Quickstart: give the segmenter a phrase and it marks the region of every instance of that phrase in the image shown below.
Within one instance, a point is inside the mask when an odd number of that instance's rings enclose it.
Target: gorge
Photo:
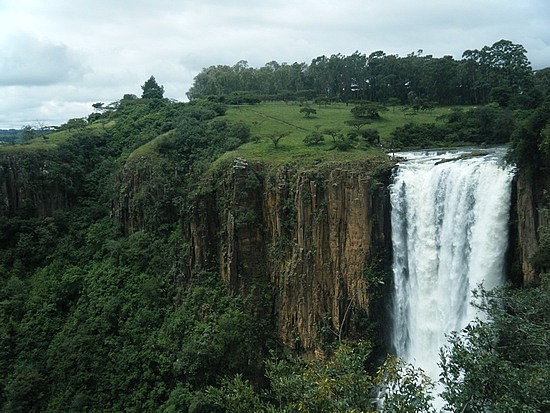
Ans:
[[[185,215],[181,217],[184,240],[189,246],[184,258],[185,264],[180,270],[186,277],[198,267],[218,272],[227,284],[231,295],[259,291],[260,284],[269,290],[269,300],[257,298],[257,314],[274,318],[278,336],[285,345],[310,353],[319,348],[321,328],[333,339],[340,335],[359,336],[357,317],[381,317],[388,305],[388,297],[373,305],[373,295],[390,294],[388,277],[392,270],[392,241],[412,244],[410,237],[424,236],[448,245],[453,251],[439,251],[440,256],[429,259],[436,245],[408,245],[417,248],[417,257],[408,256],[394,243],[395,266],[400,267],[403,259],[417,259],[417,272],[436,269],[453,277],[464,277],[469,267],[489,265],[484,257],[470,256],[470,250],[487,252],[491,242],[506,243],[508,227],[512,241],[509,256],[521,268],[520,283],[536,282],[536,275],[528,259],[538,242],[537,225],[544,224],[546,219],[541,210],[547,178],[540,176],[535,180],[520,170],[511,197],[513,216],[506,220],[509,199],[504,195],[492,200],[496,206],[486,207],[489,213],[500,213],[499,240],[479,238],[477,246],[464,238],[475,231],[481,236],[496,236],[495,229],[477,227],[472,220],[477,213],[473,189],[477,183],[465,183],[464,192],[449,194],[462,200],[447,199],[449,211],[445,223],[442,216],[433,217],[442,228],[428,227],[423,223],[401,229],[389,223],[392,212],[394,221],[404,219],[407,212],[409,225],[414,213],[401,192],[403,175],[409,173],[420,180],[422,169],[402,167],[395,184],[390,186],[392,162],[342,162],[307,168],[290,164],[274,169],[260,163],[237,159],[223,166],[200,182],[198,194]],[[169,202],[159,202],[172,196],[167,190],[166,177],[177,179],[178,172],[153,153],[129,159],[119,174],[113,198],[112,214],[122,233],[128,236],[144,231],[151,231],[165,220],[177,220],[177,213]],[[5,159],[1,190],[4,198],[3,216],[14,216],[22,213],[45,218],[62,203],[67,208],[70,193],[46,168],[55,169],[56,157],[49,158],[47,153],[35,159],[21,151],[16,164],[12,154]],[[434,197],[434,202],[440,202],[446,182],[467,182],[470,170],[475,174],[485,168],[493,168],[492,155],[442,163],[439,167],[445,174],[440,183],[423,184],[414,192],[417,196]],[[457,297],[445,297],[456,302],[465,318],[467,295],[481,279],[456,285]],[[478,187],[487,203],[497,181],[493,177]],[[404,337],[390,339],[406,353],[407,329],[403,327]],[[462,238],[462,244],[440,238],[453,231]],[[511,174],[502,170],[502,188],[511,186]],[[471,259],[472,263],[462,269],[459,263],[462,259]],[[465,322],[463,318],[445,328],[457,328]],[[426,209],[431,201],[424,198],[416,200]],[[502,278],[504,261],[494,271]],[[443,204],[429,213],[443,214]],[[439,158],[435,155],[428,160],[433,164]],[[499,260],[505,252],[497,250]],[[404,267],[393,270],[405,271]]]

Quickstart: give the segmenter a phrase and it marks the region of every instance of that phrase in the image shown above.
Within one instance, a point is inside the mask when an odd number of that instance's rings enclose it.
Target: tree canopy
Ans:
[[[436,102],[440,104],[485,104],[491,101],[493,88],[505,88],[509,91],[511,101],[524,105],[533,104],[525,101],[526,97],[533,88],[533,73],[524,47],[507,40],[501,40],[490,46],[485,46],[479,50],[466,50],[459,61],[450,56],[437,57],[423,54],[422,49],[404,56],[388,55],[381,51],[374,52],[367,56],[357,51],[349,56],[338,54],[316,57],[309,63],[280,63],[272,61],[259,68],[251,68],[246,61],[241,61],[233,66],[224,65],[210,66],[197,75],[188,93],[190,99],[226,95],[237,92],[247,92],[266,99],[286,100],[290,97],[344,102],[359,100],[386,103],[391,99],[406,103],[413,96],[421,102]]]

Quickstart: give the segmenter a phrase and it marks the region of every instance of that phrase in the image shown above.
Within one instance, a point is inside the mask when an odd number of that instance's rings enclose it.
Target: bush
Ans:
[[[367,128],[369,129],[361,130],[360,133],[362,137],[368,145],[373,145],[377,143],[380,143],[380,135],[377,129]]]
[[[371,102],[366,102],[351,109],[352,115],[358,118],[376,119],[380,119],[380,113],[389,110],[385,106],[377,103]]]
[[[304,138],[303,142],[308,146],[319,145],[323,143],[325,139],[323,134],[319,132],[315,131],[309,134]]]

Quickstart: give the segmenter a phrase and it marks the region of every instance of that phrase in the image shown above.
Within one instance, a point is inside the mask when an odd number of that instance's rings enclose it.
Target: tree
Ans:
[[[317,113],[317,112],[315,109],[307,107],[304,107],[300,109],[300,113],[303,113],[306,118],[310,118],[313,115]]]
[[[526,50],[522,45],[514,44],[508,40],[501,40],[490,46],[486,46],[479,50],[466,50],[463,54],[463,58],[472,81],[471,82],[476,102],[483,103],[487,103],[491,89],[502,86],[509,87],[514,95],[518,95],[524,93],[533,87],[533,76],[531,67],[526,55]]]
[[[485,46],[482,51],[486,57],[485,63],[489,65],[494,73],[495,80],[498,86],[509,86],[515,89],[514,92],[518,93],[527,90],[532,84],[532,70],[529,62],[526,56],[526,50],[521,44],[514,44],[508,40],[500,40],[489,47]]]
[[[61,125],[58,129],[60,130],[77,129],[82,129],[86,127],[88,123],[84,118],[72,118],[74,119],[69,119],[66,123]]]
[[[354,344],[348,343],[341,343],[334,349],[334,353],[325,360],[313,360],[307,363],[300,359],[289,356],[282,358],[275,358],[266,361],[266,374],[270,381],[268,395],[275,405],[269,406],[264,411],[332,413],[337,412],[371,412],[373,383],[365,368],[368,358],[371,354],[372,348],[371,343],[364,341],[360,341]]]
[[[534,79],[533,79],[535,87],[541,92],[543,96],[547,96],[550,89],[550,66],[540,70],[535,71],[534,75]]]
[[[304,138],[304,143],[309,146],[318,145],[322,144],[324,141],[324,135],[321,133],[317,131],[313,131]]]
[[[380,144],[380,135],[378,129],[368,128],[367,129],[361,130],[359,133],[360,135],[363,139],[368,145],[372,145],[376,143]]]
[[[378,370],[374,381],[382,390],[383,411],[387,413],[415,413],[419,412],[434,413],[435,411],[432,405],[434,384],[432,380],[420,369],[416,369],[411,365],[389,354],[386,360]]]
[[[30,125],[26,125],[22,128],[21,135],[20,134],[22,142],[27,142],[34,138],[35,136],[35,132],[34,128]]]
[[[359,134],[363,126],[364,126],[371,123],[371,121],[365,118],[356,118],[343,122],[347,125],[353,128],[356,133]]]
[[[289,132],[283,132],[276,134],[272,134],[268,135],[268,137],[272,142],[275,148],[277,148],[280,141],[285,137],[289,135]]]
[[[321,131],[324,135],[328,135],[332,137],[334,143],[337,143],[340,139],[340,141],[344,139],[344,136],[341,130],[333,128],[326,128]]]
[[[475,293],[477,306],[487,314],[488,320],[476,320],[460,332],[451,333],[449,340],[450,344],[442,349],[440,353],[442,371],[441,381],[445,388],[442,394],[449,410],[455,412],[531,412],[548,411],[550,406],[550,338],[548,334],[550,323],[550,278],[546,275],[539,286],[527,288],[510,288],[488,291],[481,289]]]
[[[376,119],[380,119],[380,113],[389,110],[385,106],[372,102],[368,102],[357,106],[351,109],[351,114],[357,118]]]
[[[92,105],[93,109],[94,107],[94,111],[100,112],[100,113],[106,110],[107,108],[105,107],[103,102],[97,102],[93,104]]]
[[[153,75],[140,87],[143,89],[142,98],[147,99],[163,99],[164,90],[163,86],[158,85]]]

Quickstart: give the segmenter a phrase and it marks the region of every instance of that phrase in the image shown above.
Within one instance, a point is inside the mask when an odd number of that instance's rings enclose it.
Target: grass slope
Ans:
[[[317,113],[309,117],[304,116],[300,111],[304,106],[298,103],[269,102],[256,105],[241,105],[229,106],[225,118],[231,122],[244,122],[250,126],[252,136],[258,138],[222,156],[218,163],[224,163],[237,157],[242,157],[252,161],[259,161],[276,165],[284,163],[299,163],[304,166],[326,161],[339,161],[370,160],[384,163],[388,158],[379,147],[373,146],[369,147],[360,141],[354,143],[354,148],[344,152],[334,149],[334,143],[330,137],[326,135],[324,144],[308,147],[303,141],[308,134],[317,130],[334,129],[339,130],[345,135],[353,129],[344,123],[354,118],[350,111],[355,105],[336,104],[326,105],[311,105],[310,108],[315,109]],[[373,120],[367,127],[379,131],[383,148],[390,150],[390,134],[397,127],[411,122],[420,123],[440,123],[439,117],[450,112],[452,107],[439,107],[429,111],[415,112],[398,107],[393,107],[382,113],[381,119]],[[53,149],[66,140],[72,132],[64,130],[50,134],[44,137],[38,137],[23,145],[1,145],[0,153],[22,150],[29,151]],[[159,136],[137,149],[130,155],[129,159],[148,153],[154,152],[158,142],[170,133]],[[89,125],[87,129],[99,134],[113,126],[112,122],[108,125],[96,123]],[[276,148],[268,136],[282,133],[288,133]]]
[[[316,163],[321,161],[361,160],[384,157],[383,151],[376,147],[368,147],[363,143],[357,141],[356,148],[345,152],[335,150],[331,150],[334,146],[331,138],[326,135],[324,144],[316,146],[306,146],[302,140],[311,132],[331,128],[341,130],[344,134],[353,129],[344,123],[354,118],[350,111],[354,105],[337,104],[327,105],[315,105],[309,106],[318,112],[307,119],[300,111],[303,106],[297,103],[274,102],[255,105],[247,105],[231,106],[225,116],[229,121],[234,122],[243,121],[251,127],[251,135],[259,137],[258,142],[250,142],[229,153],[225,154],[222,159],[239,156],[251,160],[259,160],[277,164],[296,161],[307,163],[311,161]],[[404,111],[402,107],[394,107],[383,113],[381,119],[374,120],[366,127],[378,130],[380,134],[382,145],[389,149],[391,132],[397,127],[410,122],[421,123],[440,123],[439,117],[451,111],[451,107],[442,107],[429,111],[424,111],[416,113],[410,110]],[[267,136],[280,134],[285,132],[290,134],[282,139],[276,148]]]

